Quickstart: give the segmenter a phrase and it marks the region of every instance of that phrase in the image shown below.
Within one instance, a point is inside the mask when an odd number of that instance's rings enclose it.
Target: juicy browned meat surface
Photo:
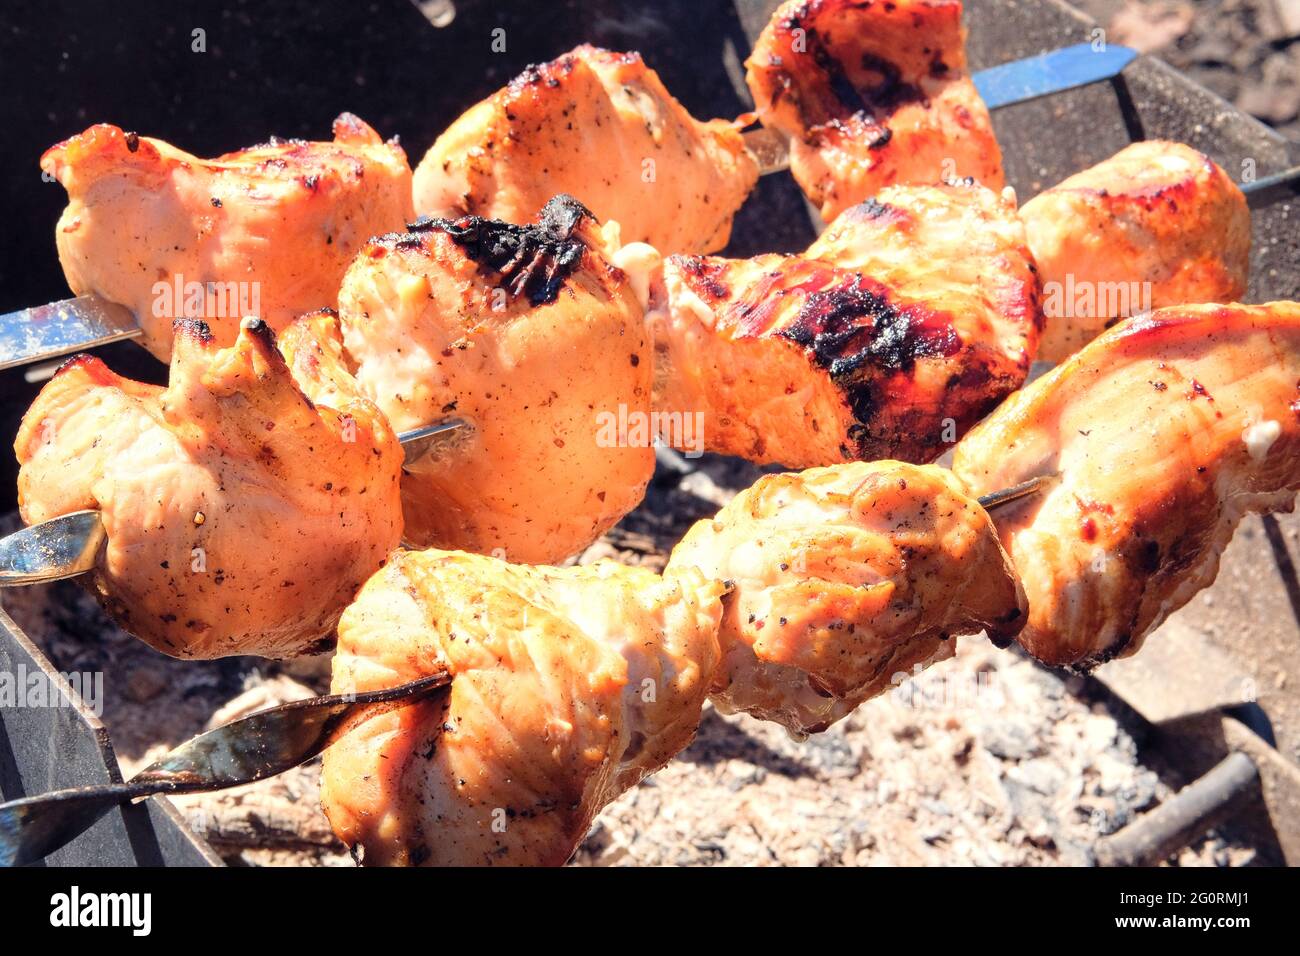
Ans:
[[[324,758],[321,800],[335,830],[367,865],[562,865],[603,805],[675,756],[693,737],[716,660],[720,585],[692,572],[663,579],[648,570],[609,563],[563,569],[511,565],[496,559],[459,553],[402,552],[368,583],[340,622],[333,691],[380,689],[448,668],[454,676],[449,693],[439,700],[399,709],[367,721],[329,749]]]
[[[399,542],[401,521],[398,481],[403,452],[382,414],[367,400],[335,393],[328,403],[309,381],[297,387],[265,323],[246,321],[233,347],[219,350],[203,322],[177,322],[169,386],[164,389],[120,378],[95,357],[76,356],[45,386],[23,420],[17,439],[20,509],[25,522],[35,523],[80,509],[99,509],[107,532],[107,545],[90,579],[98,598],[121,625],[163,653],[187,659],[246,654],[283,657],[325,648],[343,608]]]
[[[956,636],[988,629],[994,637],[1011,640],[1025,623],[1025,599],[990,518],[947,469],[884,461],[848,464],[768,476],[736,497],[713,519],[698,522],[673,552],[668,569],[693,568],[733,586],[725,597],[721,633],[722,662],[713,679],[712,701],[725,712],[745,711],[799,733],[821,732],[869,698],[912,676],[912,669],[951,656]]]
[[[1038,282],[1013,201],[974,184],[893,188],[845,213],[803,256],[762,255],[748,260],[673,256],[664,261],[661,281],[651,281],[650,322],[656,342],[656,408],[690,420],[699,415],[707,450],[798,468],[859,459],[931,460],[1024,381],[1037,340],[1040,319]]]
[[[242,316],[257,315],[277,331],[300,313],[335,306],[342,275],[361,246],[373,235],[395,229],[411,218],[411,174],[404,152],[354,116],[345,113],[334,121],[334,142],[277,141],[204,160],[160,141],[101,124],[46,151],[40,164],[64,185],[70,199],[56,230],[59,254],[70,288],[77,294],[93,293],[132,309],[144,332],[143,344],[164,361],[170,356],[172,320],[184,317],[206,320],[218,345],[234,343]]]
[[[603,221],[617,221],[624,242],[648,242],[665,252],[710,252],[727,244],[733,216],[757,181],[757,164],[744,147],[737,122],[718,120],[698,122],[673,98],[638,53],[618,53],[583,45],[549,63],[530,67],[506,87],[467,111],[438,139],[415,172],[415,203],[419,213],[454,218],[467,213],[524,224],[548,200],[562,192],[576,196]]]
[[[866,3],[855,0],[789,0],[776,10],[747,61],[747,80],[762,122],[791,137],[791,171],[828,223],[843,211],[895,183],[933,183],[956,177],[973,177],[994,190],[1004,185],[1000,151],[992,130],[989,114],[967,73],[959,0],[900,0]]]
[[[1130,145],[1111,158],[1069,178],[1026,203],[1020,212],[1043,285],[1046,326],[1038,358],[1055,363],[1063,360],[1121,318],[1162,307],[1193,303],[1237,301],[1246,291],[1251,240],[1250,215],[1245,196],[1228,175],[1209,158],[1185,144],[1149,140]]]
[[[1060,479],[1049,491],[998,510],[995,521],[1022,579],[1029,602],[1029,621],[1019,639],[1032,654],[1050,664],[1088,666],[1138,649],[1146,635],[1215,578],[1221,553],[1245,513],[1291,509],[1300,483],[1300,304],[1278,301],[1264,306],[1208,305],[1171,308],[1123,321],[1008,401],[957,446],[954,469],[976,493],[985,493],[1038,475],[1059,473]]]
[[[564,569],[512,565],[496,559],[436,550],[400,553],[367,583],[340,623],[333,689],[338,693],[382,688],[449,670],[451,687],[442,699],[390,712],[352,728],[325,753],[322,800],[335,831],[367,864],[560,864],[569,857],[594,817],[615,796],[664,764],[693,738],[707,692],[718,704],[781,722],[798,733],[821,729],[888,685],[894,673],[948,655],[953,637],[987,626],[999,637],[1013,637],[1024,617],[1024,600],[988,516],[943,469],[887,462],[847,465],[764,479],[709,521],[700,522],[676,550],[663,576],[606,562]]]
[[[587,546],[639,502],[655,463],[649,435],[639,440],[620,432],[617,423],[649,418],[652,356],[640,306],[620,270],[609,264],[605,240],[588,212],[568,196],[548,203],[535,223],[523,227],[473,217],[419,222],[411,232],[377,237],[367,244],[343,280],[337,333],[315,320],[309,336],[341,337],[340,362],[400,432],[454,417],[470,425],[446,451],[405,474],[401,481],[407,542],[493,554],[524,562],[560,561]]]

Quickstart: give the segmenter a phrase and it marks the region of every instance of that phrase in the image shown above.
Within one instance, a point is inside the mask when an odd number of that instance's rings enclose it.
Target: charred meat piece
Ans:
[[[366,245],[343,281],[337,327],[328,319],[312,318],[302,334],[339,358],[335,373],[350,375],[400,432],[455,417],[469,426],[442,455],[405,474],[402,483],[406,539],[414,544],[497,554],[525,562],[560,561],[588,545],[639,502],[655,465],[650,436],[628,436],[626,422],[649,421],[652,356],[640,307],[622,272],[609,263],[604,238],[590,212],[570,197],[558,197],[547,204],[536,221],[524,227],[471,216],[453,220],[421,219],[409,231],[375,238]]]
[[[744,147],[737,122],[695,120],[665,89],[657,74],[635,53],[618,53],[583,45],[551,62],[530,67],[506,87],[467,111],[438,139],[415,172],[415,204],[419,213],[452,218],[468,214],[523,224],[554,194],[574,194],[603,221],[618,222],[623,242],[645,241],[666,252],[710,252],[727,244],[733,216],[757,181],[757,164]]]
[[[661,278],[650,283],[650,320],[656,340],[656,407],[672,422],[700,416],[705,447],[712,451],[800,468],[879,458],[930,461],[1025,380],[1041,322],[1037,279],[1013,202],[977,185],[956,184],[931,187],[895,187],[845,213],[803,256],[764,255],[747,260],[673,256],[664,261]]]
[[[948,178],[973,177],[991,189],[1001,189],[1004,183],[1000,153],[987,110],[967,73],[959,0],[897,0],[865,3],[858,0],[790,0],[779,7],[761,34],[747,63],[747,81],[762,122],[791,137],[791,170],[796,180],[827,222],[893,183],[935,183]]]
[[[1300,483],[1300,304],[1277,302],[1262,306],[1208,305],[1169,308],[1123,321],[1005,403],[957,446],[954,469],[976,493],[985,493],[1038,475],[1060,473],[1051,490],[998,510],[995,521],[1020,575],[1029,601],[1029,619],[1019,641],[1044,663],[1085,667],[1138,650],[1146,635],[1215,578],[1221,553],[1244,514],[1291,509]]]

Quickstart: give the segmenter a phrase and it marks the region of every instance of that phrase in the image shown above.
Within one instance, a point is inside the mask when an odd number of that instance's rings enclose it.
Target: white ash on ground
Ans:
[[[979,637],[963,641],[956,656],[866,705],[827,732],[796,743],[775,725],[708,712],[695,743],[669,767],[624,796],[602,814],[574,861],[583,865],[1052,865],[1090,865],[1094,840],[1127,824],[1133,816],[1169,795],[1169,788],[1139,762],[1136,742],[1102,706],[1090,706],[1072,693],[1071,683]],[[1253,860],[1255,851],[1211,836],[1179,857],[1183,865],[1245,864]]]

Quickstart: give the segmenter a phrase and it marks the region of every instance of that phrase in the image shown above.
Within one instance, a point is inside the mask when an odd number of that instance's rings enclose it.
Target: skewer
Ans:
[[[287,771],[314,757],[357,724],[379,714],[446,691],[453,679],[447,671],[392,688],[360,694],[322,696],[274,707],[197,736],[164,756],[127,782],[58,790],[0,804],[0,866],[15,866],[35,862],[77,837],[116,806],[155,795],[212,791],[248,784]],[[60,527],[68,551],[93,564],[104,533],[97,511],[82,511],[34,527],[43,528]],[[990,510],[1036,492],[1055,476],[1041,476],[979,498],[980,505]],[[419,431],[440,434],[450,429],[445,425]],[[15,536],[0,541],[0,555]]]
[[[95,566],[106,533],[98,511],[82,509],[22,529],[0,539],[0,587],[18,586],[62,580],[84,574]],[[407,451],[409,468],[413,446],[422,449],[416,453],[422,459],[451,433],[463,426],[463,422],[454,420],[399,435]],[[1015,486],[983,496],[977,500],[988,511],[1034,493],[1056,477],[1052,475],[1033,478]]]
[[[0,315],[0,371],[56,358],[80,351],[139,337],[141,330],[130,309],[94,295],[86,295]],[[1300,196],[1300,165],[1239,186],[1251,209],[1265,208],[1284,199]],[[787,141],[774,131],[764,128],[745,133],[746,144],[759,160],[764,174],[787,168],[789,158]]]
[[[986,107],[991,111],[1014,104],[1026,102],[1117,77],[1139,54],[1126,46],[1108,45],[1098,51],[1089,43],[1082,43],[983,70],[972,75],[971,79]],[[783,134],[766,127],[744,133],[745,144],[758,163],[761,176],[789,169],[789,143]]]
[[[106,536],[106,532],[98,510],[79,510],[39,523],[0,538],[0,587],[18,586],[67,579],[93,569]],[[467,423],[457,418],[405,432],[398,436],[405,453],[404,469],[418,471]]]
[[[331,695],[290,702],[235,721],[195,737],[166,754],[127,782],[64,789],[0,804],[0,866],[20,866],[40,859],[74,839],[116,806],[153,795],[212,791],[247,784],[282,773],[317,756],[342,734],[373,716],[417,702],[450,687],[451,675],[445,671],[388,689],[357,694]]]
[[[134,314],[125,307],[91,294],[0,315],[0,371],[51,359],[122,340],[137,338],[142,333]],[[1137,55],[1136,50],[1112,44],[1096,51],[1087,42],[981,71],[971,78],[989,110],[1058,93],[1116,77]],[[745,133],[746,144],[759,163],[762,176],[789,169],[788,145],[784,137],[772,130],[760,129]]]
[[[986,511],[990,511],[1028,496],[1034,494],[1056,479],[1059,475],[1053,474],[1034,477],[1010,487],[993,492],[979,497],[977,501]]]
[[[1247,199],[1249,207],[1253,209],[1263,208],[1285,199],[1300,196],[1300,166],[1293,166],[1286,170],[1252,182],[1241,184],[1240,188]]]

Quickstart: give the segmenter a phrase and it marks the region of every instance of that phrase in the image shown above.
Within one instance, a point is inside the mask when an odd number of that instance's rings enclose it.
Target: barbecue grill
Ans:
[[[50,8],[43,19],[0,39],[0,63],[26,72],[0,108],[21,132],[10,145],[4,180],[11,225],[0,237],[0,311],[67,296],[49,234],[63,200],[61,190],[41,184],[34,163],[42,148],[101,118],[143,129],[209,156],[273,131],[283,135],[317,135],[339,109],[354,109],[387,134],[399,131],[414,159],[463,108],[499,86],[530,62],[550,58],[579,42],[639,50],[695,116],[734,116],[748,107],[741,64],[777,0],[670,0],[652,5],[596,0],[550,5],[520,2],[386,0],[377,10],[351,5],[236,3],[225,13],[202,3],[169,6],[165,26],[149,15],[141,27],[118,9],[77,10],[81,39],[65,34],[74,19]],[[1231,750],[1245,750],[1255,762],[1272,823],[1257,813],[1257,824],[1291,862],[1300,861],[1300,691],[1273,678],[1300,666],[1300,586],[1296,574],[1300,520],[1249,517],[1228,552],[1202,629],[1173,621],[1138,660],[1107,665],[1094,677],[1156,726],[1154,737],[1178,752],[1189,780],[1198,776]],[[1158,61],[1144,56],[1114,81],[999,110],[994,118],[1007,176],[1023,200],[1139,138],[1181,140],[1205,152],[1239,180],[1283,170],[1300,162],[1300,148]],[[0,798],[7,800],[52,789],[121,779],[107,728],[77,700],[54,666],[8,616],[0,612],[0,670],[46,674],[67,706],[0,711]],[[48,860],[55,864],[214,864],[220,861],[165,799],[114,812]],[[972,70],[1100,38],[1097,24],[1059,0],[966,0]],[[766,177],[737,218],[729,256],[801,249],[814,237],[814,219],[796,186],[787,177]],[[1255,212],[1249,300],[1300,299],[1300,233],[1295,228],[1296,202],[1282,201]],[[1254,776],[1234,765],[1203,785],[1211,808],[1255,806]],[[0,421],[9,436],[38,389],[20,369],[0,374]],[[109,364],[138,379],[160,380],[163,368],[132,344],[109,347]],[[1255,682],[1257,699],[1246,702],[1236,686],[1206,672],[1218,665]],[[131,81],[109,86],[96,81],[107,65],[145,64]],[[15,463],[7,460],[0,483],[5,511],[13,507]],[[488,52],[495,29],[505,30],[506,52]],[[206,52],[194,52],[192,29],[205,31]],[[676,482],[681,474],[661,469],[657,482]]]

